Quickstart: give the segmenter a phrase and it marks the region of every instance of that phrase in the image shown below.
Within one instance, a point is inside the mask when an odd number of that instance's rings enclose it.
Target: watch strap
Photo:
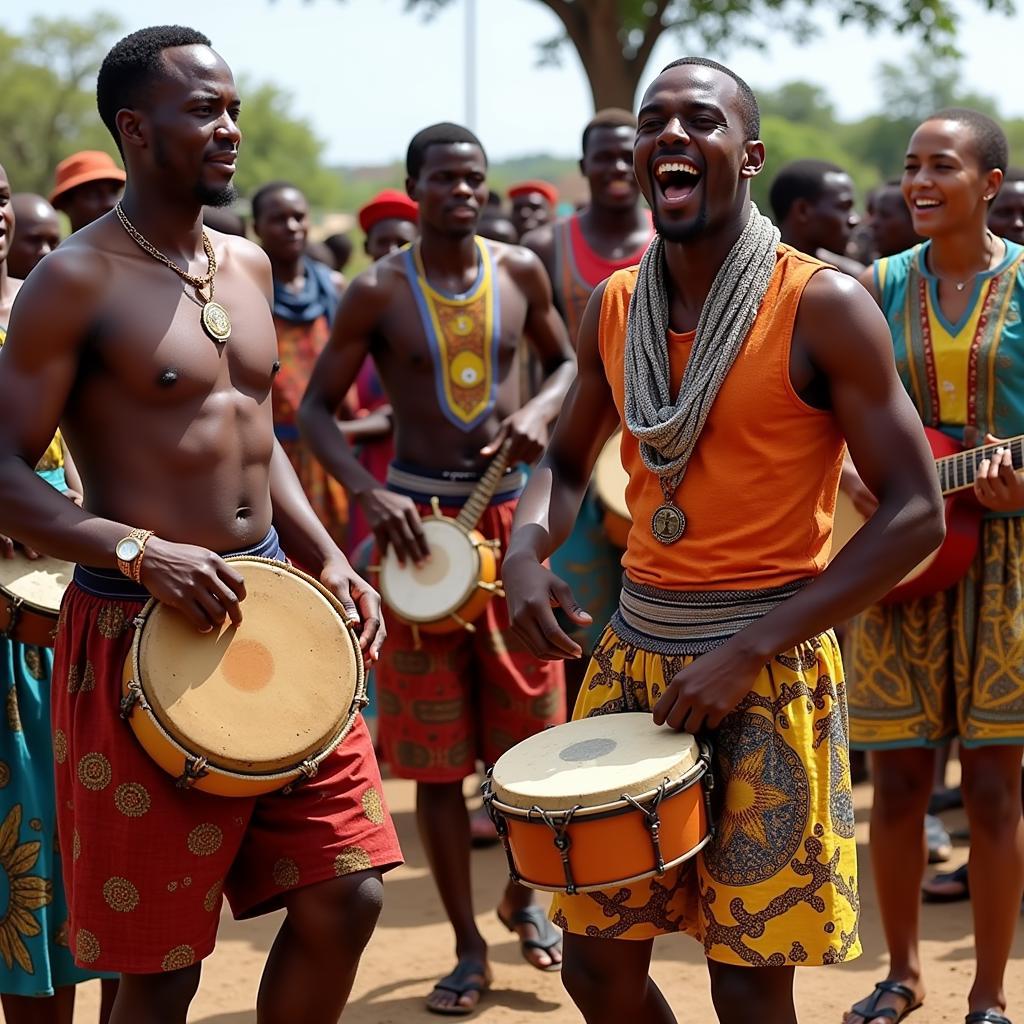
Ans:
[[[153,531],[133,528],[125,539],[131,538],[139,541],[139,552],[132,560],[117,559],[117,566],[121,573],[136,583],[140,583],[142,562],[147,542],[153,535]]]

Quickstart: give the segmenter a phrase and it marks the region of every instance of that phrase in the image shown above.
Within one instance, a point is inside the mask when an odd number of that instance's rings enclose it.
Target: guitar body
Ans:
[[[946,590],[965,576],[977,552],[985,509],[973,498],[973,490],[968,489],[946,496],[944,503],[946,536],[942,545],[919,564],[881,600],[885,604],[898,603],[926,596]],[[865,518],[856,510],[848,496],[840,490],[838,495],[833,532],[832,555],[841,549],[865,522]],[[963,450],[955,441],[940,431],[926,427],[925,432],[934,457],[938,460]]]

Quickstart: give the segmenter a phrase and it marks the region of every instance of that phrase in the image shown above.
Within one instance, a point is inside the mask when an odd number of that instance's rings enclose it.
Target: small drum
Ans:
[[[512,879],[536,889],[570,894],[608,888],[660,874],[696,855],[711,838],[710,789],[710,750],[690,735],[655,727],[648,713],[627,713],[587,718],[548,729],[515,746],[497,760],[484,786],[484,800],[504,845]]]
[[[217,630],[202,634],[175,609],[150,599],[135,620],[136,634],[124,667],[121,713],[152,760],[178,780],[178,786],[225,796],[251,796],[287,787],[301,777],[315,776],[320,762],[340,744],[366,701],[363,662],[356,634],[337,598],[316,581],[288,564],[259,558],[239,557],[227,559],[244,577],[247,596],[242,604],[243,621],[237,628],[229,622]]]
[[[626,488],[630,479],[622,464],[620,452],[621,432],[616,432],[604,446],[595,466],[593,480],[596,493],[605,510],[604,525],[607,538],[617,547],[625,549],[632,520],[626,501]]]
[[[0,636],[25,644],[53,647],[62,596],[73,578],[74,564],[44,556],[31,561],[19,550],[12,559],[0,558]]]

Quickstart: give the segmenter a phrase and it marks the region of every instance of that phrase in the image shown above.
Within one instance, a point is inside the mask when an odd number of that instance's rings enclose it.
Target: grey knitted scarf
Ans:
[[[640,262],[636,285],[630,301],[624,355],[625,426],[640,442],[641,456],[646,467],[660,477],[665,499],[669,501],[681,482],[711,408],[759,310],[776,263],[776,251],[780,236],[778,229],[751,204],[748,222],[716,275],[699,318],[694,344],[676,397],[672,397],[668,352],[669,308],[664,261],[664,240],[657,234]]]

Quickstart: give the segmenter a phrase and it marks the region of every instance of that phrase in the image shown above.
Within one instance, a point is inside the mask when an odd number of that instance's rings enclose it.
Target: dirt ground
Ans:
[[[442,1019],[423,1010],[422,999],[435,980],[452,968],[452,945],[416,834],[411,783],[388,781],[385,787],[400,833],[408,864],[388,877],[382,919],[363,960],[351,1001],[343,1019],[348,1024],[411,1024]],[[474,852],[475,890],[481,928],[491,945],[496,984],[475,1018],[487,1024],[523,1024],[533,1019],[543,1024],[567,1024],[580,1019],[559,984],[558,976],[537,972],[521,961],[516,944],[496,919],[493,909],[505,877],[503,855],[497,848]],[[865,953],[859,960],[841,967],[798,970],[797,999],[803,1024],[839,1024],[843,1010],[871,989],[884,972],[884,948],[867,853],[866,815],[870,792],[865,785],[856,792],[863,912],[861,931]],[[201,988],[188,1019],[196,1024],[248,1024],[256,1020],[253,1010],[261,967],[279,922],[279,915],[237,924],[225,912],[217,951],[206,961]],[[914,1024],[962,1023],[972,971],[973,949],[968,905],[925,906],[923,952],[929,989],[926,1007],[911,1018]],[[677,1010],[680,1024],[712,1024],[716,1021],[710,1002],[703,959],[696,944],[684,937],[661,940],[655,950],[654,976]],[[1007,995],[1017,1020],[1024,1021],[1024,928],[1018,934],[1007,976]],[[91,983],[79,991],[77,1021],[94,1022],[98,986]],[[963,827],[962,812],[945,815],[947,827]],[[951,866],[959,864],[966,856],[965,844],[959,842]]]

